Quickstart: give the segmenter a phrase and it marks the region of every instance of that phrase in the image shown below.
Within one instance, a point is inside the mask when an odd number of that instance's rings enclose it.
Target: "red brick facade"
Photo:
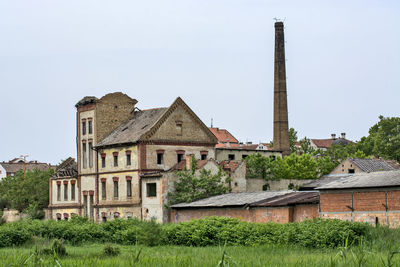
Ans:
[[[389,225],[391,227],[398,227],[400,224],[400,189],[372,189],[370,190],[361,190],[335,191],[320,192],[320,216],[323,218],[332,218],[362,222],[367,222],[373,224]]]
[[[307,205],[290,206],[280,207],[260,207],[245,209],[241,207],[235,208],[215,208],[193,209],[175,209],[171,210],[170,217],[171,222],[174,223],[193,220],[194,219],[202,218],[210,216],[221,216],[235,218],[245,221],[262,223],[273,222],[280,223],[297,222],[316,217],[318,217],[318,204],[311,204]]]

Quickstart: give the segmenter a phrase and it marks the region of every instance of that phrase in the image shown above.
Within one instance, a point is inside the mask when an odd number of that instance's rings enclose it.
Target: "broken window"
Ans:
[[[178,163],[182,161],[183,157],[183,154],[177,154],[177,161]]]
[[[66,183],[64,183],[64,201],[67,201],[68,199],[68,184]]]
[[[127,196],[128,198],[132,197],[132,193],[131,180],[127,180]]]
[[[102,180],[101,185],[102,183],[102,199],[105,200],[106,198],[106,180]]]
[[[87,166],[87,154],[86,143],[84,143],[82,144],[83,150],[82,148],[83,152],[83,168],[85,169]]]
[[[118,181],[115,181],[114,179],[114,199],[118,199],[119,195]]]
[[[235,155],[233,154],[228,154],[228,160],[235,160]]]
[[[162,165],[163,163],[163,153],[157,153],[157,163],[158,165]]]
[[[207,158],[207,154],[202,154],[201,156],[201,160],[206,160]]]
[[[72,180],[71,182],[71,200],[75,200],[75,183],[72,183]]]
[[[118,167],[118,154],[114,153],[114,157],[113,155],[114,159],[114,167]]]
[[[88,150],[89,156],[89,167],[92,168],[93,166],[93,150],[92,152],[93,147],[92,142],[89,142]]]
[[[82,135],[86,135],[86,121],[82,121]]]
[[[106,166],[106,155],[104,154],[102,154],[101,159],[101,164],[102,168],[105,168]]]
[[[131,156],[132,155],[128,154],[126,156],[126,165],[129,165],[127,166],[131,165]]]
[[[61,184],[57,184],[57,201],[61,201]]]
[[[242,159],[244,159],[249,155],[244,154],[242,155]]]
[[[157,196],[156,189],[156,183],[147,183],[146,185],[147,197],[155,197]]]
[[[348,169],[348,173],[355,173],[355,169]]]

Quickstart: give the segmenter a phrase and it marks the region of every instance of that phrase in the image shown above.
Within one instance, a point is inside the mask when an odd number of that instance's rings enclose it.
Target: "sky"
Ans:
[[[297,129],[299,137],[329,138],[331,134],[345,132],[348,139],[357,140],[368,134],[369,128],[379,120],[378,116],[399,116],[400,82],[400,0],[334,0],[330,1],[248,0],[114,0],[72,0],[66,1],[44,0],[0,0],[0,161],[7,161],[21,155],[29,155],[28,159],[55,164],[70,156],[76,157],[75,104],[86,95],[101,96],[111,92],[121,91],[138,100],[139,109],[169,106],[179,95],[209,127],[212,118],[214,127],[226,128],[241,141],[267,142],[273,139],[273,89],[274,17],[283,20],[285,25],[287,86],[288,94],[289,126]]]

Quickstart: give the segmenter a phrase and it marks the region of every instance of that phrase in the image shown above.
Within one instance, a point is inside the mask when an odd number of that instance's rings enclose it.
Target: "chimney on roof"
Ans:
[[[344,139],[345,139],[346,135],[346,133],[341,133],[341,138]]]
[[[274,149],[282,151],[282,155],[285,156],[290,154],[289,137],[288,116],[287,99],[286,76],[285,64],[284,33],[284,27],[283,22],[275,22],[275,48],[274,71],[274,129],[273,135]]]
[[[336,139],[336,134],[332,133],[334,134],[331,134],[331,138],[334,139]]]
[[[186,157],[186,168],[187,170],[191,170],[192,164],[193,154],[187,154]]]

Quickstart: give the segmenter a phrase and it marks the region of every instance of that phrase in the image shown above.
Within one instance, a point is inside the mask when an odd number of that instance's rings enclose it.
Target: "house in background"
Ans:
[[[259,143],[261,144],[254,144],[250,142],[243,143],[238,141],[228,130],[216,128],[209,128],[218,140],[218,142],[215,147],[216,151],[216,160],[219,161],[233,160],[234,161],[240,161],[244,159],[249,155],[259,153],[266,157],[273,157],[282,156],[282,151],[275,150],[270,148],[269,144]]]
[[[382,159],[370,158],[348,158],[340,163],[336,168],[332,170],[330,174],[339,174],[367,172],[388,171],[395,170],[394,166],[399,165],[392,162],[388,162]]]
[[[311,143],[311,145],[315,150],[318,149],[325,151],[330,147],[333,145],[338,145],[338,144],[342,145],[346,145],[350,143],[355,143],[350,140],[346,139],[346,133],[341,133],[341,137],[338,138],[337,139],[336,134],[331,134],[331,138],[327,139],[310,139]]]
[[[56,166],[46,163],[42,163],[35,160],[31,161],[24,162],[24,160],[20,158],[14,158],[14,159],[7,162],[0,162],[0,179],[6,177],[11,176],[15,176],[15,175],[17,171],[26,169],[27,171],[31,171],[37,169],[42,171],[46,171],[51,168],[55,170]]]

